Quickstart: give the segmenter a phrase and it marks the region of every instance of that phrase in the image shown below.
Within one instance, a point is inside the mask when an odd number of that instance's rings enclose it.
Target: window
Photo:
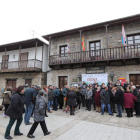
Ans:
[[[25,79],[25,85],[28,84],[29,86],[30,87],[31,87],[32,79]]]
[[[59,79],[59,88],[62,88],[66,86],[68,81],[68,77],[66,76],[60,76]]]
[[[91,56],[100,56],[100,53],[101,45],[100,41],[93,41],[95,42],[90,42],[89,45],[89,51],[90,49],[91,53],[90,52]]]
[[[67,52],[68,54],[68,50],[66,45],[64,46],[60,46],[60,55],[63,57],[68,55]]]
[[[139,44],[140,44],[140,34],[138,35],[131,35],[127,37],[127,41],[128,45]],[[140,46],[139,45],[139,47],[140,47]]]

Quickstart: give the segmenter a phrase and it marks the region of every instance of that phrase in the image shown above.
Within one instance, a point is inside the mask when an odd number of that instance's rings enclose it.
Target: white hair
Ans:
[[[132,88],[136,89],[136,86],[132,86]]]

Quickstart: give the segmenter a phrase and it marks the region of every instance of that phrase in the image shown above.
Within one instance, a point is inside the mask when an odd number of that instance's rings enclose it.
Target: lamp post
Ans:
[[[114,72],[112,71],[110,72],[111,80],[113,83]]]
[[[78,74],[79,82],[81,82],[81,73]]]

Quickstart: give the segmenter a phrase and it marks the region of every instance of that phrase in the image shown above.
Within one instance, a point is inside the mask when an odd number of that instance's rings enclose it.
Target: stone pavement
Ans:
[[[128,118],[126,117],[126,113],[123,113],[123,117],[121,118],[117,118],[115,113],[115,115],[114,116],[110,116],[106,113],[103,115],[92,110],[93,111],[86,111],[84,107],[82,110],[78,112],[76,109],[75,116],[70,116],[69,113],[64,112],[61,110],[55,111],[54,110],[52,114],[48,113],[49,118],[46,118],[46,122],[48,129],[48,130],[52,132],[51,134],[47,136],[43,136],[43,133],[40,126],[38,126],[38,127],[34,134],[36,138],[33,140],[94,140],[136,140],[140,139],[140,118],[132,117],[134,118]],[[9,118],[4,118],[2,114],[2,112],[0,112],[0,140],[4,140],[4,133],[9,120]],[[15,140],[29,140],[26,136],[31,126],[25,126],[23,122],[20,129],[24,134],[24,135],[20,137],[16,137],[13,135],[14,129],[14,125],[12,128],[11,135],[14,139]],[[33,118],[31,118],[32,123],[33,122]]]

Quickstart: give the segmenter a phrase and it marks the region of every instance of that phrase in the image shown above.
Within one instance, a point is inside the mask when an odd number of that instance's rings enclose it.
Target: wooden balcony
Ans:
[[[49,66],[54,69],[71,68],[77,67],[84,67],[98,65],[122,65],[129,64],[130,60],[135,60],[137,64],[138,63],[140,62],[140,44],[136,44],[138,45],[133,45],[118,47],[107,48],[98,50],[87,51],[70,53],[68,54],[64,54],[54,55],[50,56],[49,62]]]
[[[42,69],[42,61],[35,59],[32,59],[28,60],[16,61],[8,62],[6,61],[2,63],[0,63],[0,73],[13,72],[22,72],[37,71],[41,71]]]

